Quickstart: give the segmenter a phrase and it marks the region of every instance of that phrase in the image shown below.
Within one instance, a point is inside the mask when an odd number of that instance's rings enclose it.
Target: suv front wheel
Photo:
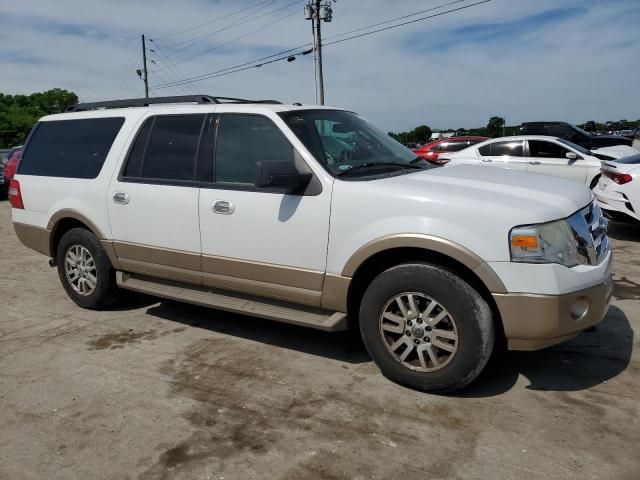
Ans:
[[[113,303],[119,290],[115,280],[115,271],[105,251],[97,237],[89,231],[82,228],[73,228],[65,233],[58,244],[56,258],[59,277],[64,288],[70,298],[79,306],[90,309],[98,309],[106,307]]]
[[[436,265],[416,263],[400,265],[386,270],[374,279],[363,296],[360,311],[360,328],[363,340],[368,351],[385,376],[393,381],[409,387],[432,392],[446,392],[460,389],[473,381],[485,366],[492,352],[494,341],[494,329],[490,307],[478,293],[458,276]]]

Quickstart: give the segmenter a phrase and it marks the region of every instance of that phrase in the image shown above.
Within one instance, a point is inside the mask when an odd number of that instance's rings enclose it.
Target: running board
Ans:
[[[242,296],[236,293],[226,292],[195,286],[137,276],[117,271],[116,280],[119,287],[125,289],[167,299],[175,300],[206,307],[307,327],[330,332],[347,330],[347,314],[342,312],[332,312],[311,307],[292,304],[260,297]]]

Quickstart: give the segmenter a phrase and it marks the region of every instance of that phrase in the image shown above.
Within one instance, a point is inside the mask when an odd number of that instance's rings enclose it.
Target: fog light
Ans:
[[[577,320],[581,319],[587,314],[590,304],[589,300],[585,297],[581,297],[575,301],[571,306],[570,312],[572,319]]]

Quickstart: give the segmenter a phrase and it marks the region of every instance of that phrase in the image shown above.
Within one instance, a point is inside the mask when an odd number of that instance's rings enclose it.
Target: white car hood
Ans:
[[[526,218],[528,222],[544,222],[567,217],[592,201],[592,193],[585,185],[566,179],[511,170],[470,165],[461,165],[452,167],[433,169],[422,172],[389,178],[382,182],[402,190],[406,196],[412,191],[419,195],[423,195],[433,200],[438,199],[445,202],[449,198],[451,203],[468,202],[469,207],[477,208],[483,204],[496,214],[508,210],[514,213],[522,220]]]

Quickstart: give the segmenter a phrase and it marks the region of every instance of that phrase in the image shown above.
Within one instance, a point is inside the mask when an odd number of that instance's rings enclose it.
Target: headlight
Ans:
[[[510,240],[511,260],[515,262],[534,263],[556,263],[571,267],[578,265],[579,261],[576,243],[571,228],[565,219],[543,224],[518,227],[512,229],[510,233]]]

